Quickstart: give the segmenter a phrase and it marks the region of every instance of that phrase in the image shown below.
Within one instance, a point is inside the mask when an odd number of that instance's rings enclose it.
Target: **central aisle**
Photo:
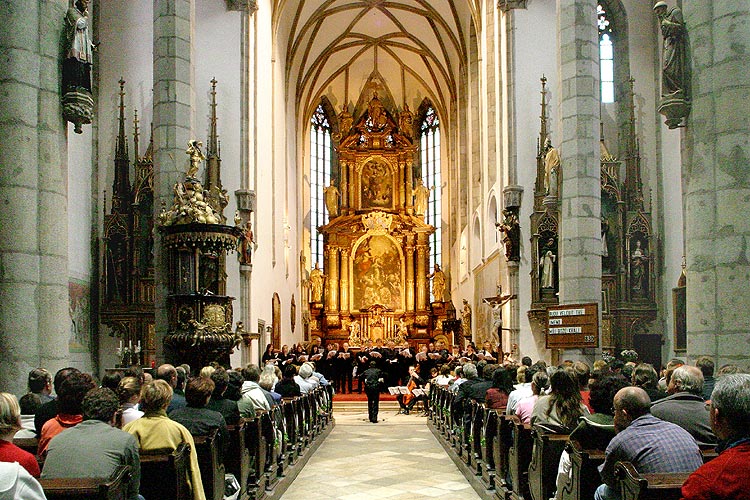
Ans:
[[[334,414],[336,421],[335,427],[311,458],[299,475],[283,495],[284,500],[328,500],[332,499],[349,500],[387,499],[475,499],[479,498],[427,427],[425,418],[414,415],[395,415],[391,412],[380,411],[378,424],[369,423],[366,412],[359,413]]]

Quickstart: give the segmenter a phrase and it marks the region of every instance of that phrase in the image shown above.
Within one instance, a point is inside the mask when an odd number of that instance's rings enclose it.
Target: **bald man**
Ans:
[[[619,461],[627,461],[632,463],[639,473],[649,473],[692,472],[702,465],[703,461],[700,449],[690,434],[679,426],[656,418],[650,412],[651,402],[647,393],[639,387],[626,387],[617,392],[614,398],[614,424],[617,434],[611,441],[607,448],[605,462],[598,468],[604,483],[596,491],[595,500],[619,500],[620,496],[614,474],[615,464]]]
[[[712,447],[718,443],[711,426],[709,410],[703,399],[704,378],[700,369],[694,366],[682,365],[673,370],[667,390],[668,396],[652,404],[651,413],[655,416],[663,420],[674,423],[689,432],[697,442],[699,446]]]

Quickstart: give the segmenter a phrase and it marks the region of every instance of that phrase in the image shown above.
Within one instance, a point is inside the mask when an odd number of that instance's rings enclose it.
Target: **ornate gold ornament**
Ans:
[[[379,211],[375,211],[362,215],[362,222],[364,227],[368,234],[373,235],[384,235],[389,233],[393,220],[393,215],[391,214]]]

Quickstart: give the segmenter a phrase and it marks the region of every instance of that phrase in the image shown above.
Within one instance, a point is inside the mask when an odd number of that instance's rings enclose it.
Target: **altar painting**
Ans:
[[[353,293],[355,309],[367,309],[376,304],[380,304],[392,310],[402,309],[402,301],[401,264],[400,253],[394,242],[386,236],[376,235],[368,238],[357,247],[353,261]]]
[[[371,160],[362,168],[361,175],[361,202],[362,208],[393,208],[393,192],[392,177],[390,167],[384,162],[375,160]]]

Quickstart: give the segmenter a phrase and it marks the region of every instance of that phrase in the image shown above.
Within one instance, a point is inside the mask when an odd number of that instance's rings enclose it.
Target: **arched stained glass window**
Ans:
[[[318,262],[322,270],[324,266],[324,244],[323,235],[316,229],[326,223],[327,210],[325,206],[323,189],[330,184],[332,155],[331,125],[322,103],[317,107],[311,119],[310,138],[310,224],[311,266]]]
[[[614,103],[614,48],[612,38],[612,28],[610,22],[607,18],[607,13],[602,5],[598,3],[597,8],[597,19],[599,38],[600,60],[601,98],[601,103]]]
[[[428,106],[424,114],[420,127],[420,147],[422,176],[423,184],[431,190],[425,217],[425,222],[435,227],[435,231],[430,238],[430,257],[429,268],[433,269],[435,263],[442,265],[441,258],[442,241],[441,236],[441,174],[440,151],[441,145],[440,124],[437,114],[432,106]]]

